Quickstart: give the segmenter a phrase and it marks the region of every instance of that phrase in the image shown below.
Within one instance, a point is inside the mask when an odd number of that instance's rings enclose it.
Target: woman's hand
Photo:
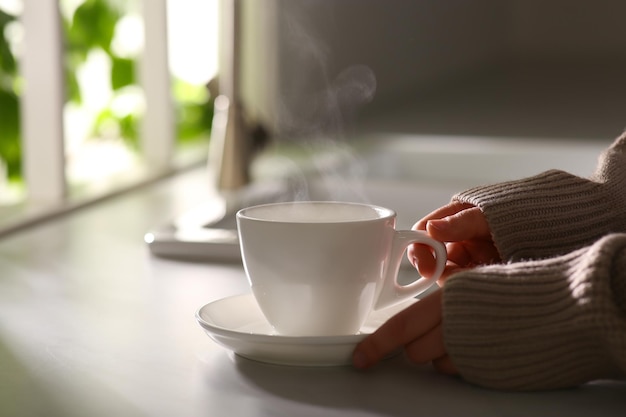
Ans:
[[[353,354],[353,364],[356,368],[363,369],[370,367],[398,349],[403,348],[409,360],[417,364],[432,362],[435,368],[441,372],[454,375],[458,372],[445,352],[442,330],[442,314],[441,289],[433,293],[392,317],[377,330],[357,345]]]
[[[415,363],[425,363],[432,362],[434,367],[443,373],[454,374],[458,372],[445,351],[442,326],[442,290],[440,289],[392,317],[375,332],[357,345],[353,354],[353,366],[362,369],[370,367],[399,348],[403,348],[409,360]],[[427,231],[432,238],[446,243],[448,258],[447,265],[439,282],[441,286],[448,276],[457,271],[479,265],[500,262],[500,256],[492,239],[490,229],[483,214],[478,207],[465,203],[453,202],[434,211],[415,224],[414,229]],[[430,248],[424,245],[415,244],[409,247],[408,254],[410,260],[423,276],[433,275],[436,263]]]
[[[412,228],[416,230],[425,230],[432,238],[446,243],[448,258],[447,266],[438,281],[441,286],[446,278],[456,271],[480,265],[495,263],[500,261],[500,256],[494,244],[489,226],[482,212],[479,208],[467,203],[453,202],[434,211],[419,221]],[[406,252],[409,259],[422,275],[427,277],[433,274],[436,264],[431,249],[427,246],[413,243]]]

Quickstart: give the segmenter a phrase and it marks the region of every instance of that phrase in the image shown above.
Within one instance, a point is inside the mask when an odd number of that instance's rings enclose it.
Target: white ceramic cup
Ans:
[[[396,215],[393,210],[368,204],[340,202],[288,202],[249,207],[239,211],[236,216],[243,263],[253,294],[266,318],[278,334],[292,336],[323,336],[357,334],[370,312],[387,307],[422,293],[434,284],[443,271],[446,261],[446,250],[442,243],[431,238],[421,231],[395,230]],[[415,241],[433,248],[437,263],[435,274],[429,278],[420,277],[410,284],[402,285],[397,282],[399,266],[406,248]]]

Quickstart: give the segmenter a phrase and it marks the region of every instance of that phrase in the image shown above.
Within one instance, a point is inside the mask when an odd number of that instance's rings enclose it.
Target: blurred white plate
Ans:
[[[214,341],[241,356],[262,362],[285,365],[308,366],[334,366],[350,364],[352,352],[357,343],[373,332],[392,316],[417,301],[413,299],[383,310],[372,312],[359,333],[350,335],[314,337],[298,337],[277,335],[266,320],[252,294],[245,294],[225,298],[206,304],[197,311],[196,318],[199,324]]]

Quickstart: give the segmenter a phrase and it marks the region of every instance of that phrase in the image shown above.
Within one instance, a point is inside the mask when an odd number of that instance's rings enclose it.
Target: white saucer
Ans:
[[[329,366],[346,365],[350,363],[352,352],[357,343],[373,332],[392,316],[415,302],[414,298],[398,305],[372,313],[358,334],[350,335],[315,337],[278,336],[266,320],[252,294],[246,294],[225,298],[206,304],[197,311],[196,319],[208,335],[219,344],[241,356],[258,361],[275,364],[305,366]]]

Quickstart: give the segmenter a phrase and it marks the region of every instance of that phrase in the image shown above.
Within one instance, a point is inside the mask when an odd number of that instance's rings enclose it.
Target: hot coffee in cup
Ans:
[[[396,215],[393,210],[368,204],[340,202],[291,202],[256,206],[243,209],[237,213],[238,230],[244,267],[253,293],[265,317],[278,334],[290,336],[323,336],[356,334],[371,311],[387,307],[422,293],[435,283],[446,263],[446,251],[444,245],[420,231],[395,230]],[[406,248],[414,242],[431,246],[438,262],[435,274],[429,278],[420,277],[410,284],[400,285],[397,280],[399,266]]]

